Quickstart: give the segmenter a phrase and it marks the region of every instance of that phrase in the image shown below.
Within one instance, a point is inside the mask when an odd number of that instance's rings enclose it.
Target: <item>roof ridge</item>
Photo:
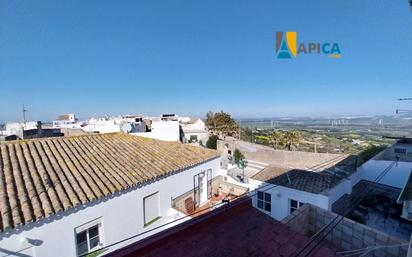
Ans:
[[[90,137],[97,137],[105,135],[113,135],[113,136],[121,134],[125,134],[127,133],[119,132],[112,132],[108,133],[90,133],[79,135],[72,135],[53,137],[36,138],[28,139],[22,139],[18,140],[4,141],[0,142],[0,144],[4,144],[6,145],[20,143],[26,143],[39,141],[43,141],[58,140],[64,138],[71,138]],[[127,135],[132,136],[132,135],[127,134]]]

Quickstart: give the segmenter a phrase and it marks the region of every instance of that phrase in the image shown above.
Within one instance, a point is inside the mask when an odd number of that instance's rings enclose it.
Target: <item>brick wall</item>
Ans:
[[[247,159],[265,163],[276,166],[289,168],[290,167],[303,169],[310,168],[322,169],[328,168],[345,159],[349,155],[341,154],[319,153],[298,151],[276,150],[270,147],[257,144],[249,143],[249,142],[226,139],[226,140],[217,140],[217,150],[221,153],[223,166],[226,167],[227,163],[227,151],[231,149],[232,153],[236,147],[244,154]]]

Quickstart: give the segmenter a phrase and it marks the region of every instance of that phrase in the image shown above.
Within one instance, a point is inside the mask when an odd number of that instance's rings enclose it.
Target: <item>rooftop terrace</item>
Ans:
[[[190,221],[172,228],[162,235],[156,235],[153,237],[126,247],[116,252],[106,255],[112,257],[118,257],[122,256],[126,257],[149,256],[153,257],[168,256],[177,256],[194,257],[204,256],[211,257],[248,257],[252,256],[267,257],[282,257],[291,256],[309,240],[307,237],[295,231],[287,226],[252,207],[250,200],[246,201],[243,198],[241,203],[234,203],[226,208],[218,209],[204,216],[197,217]],[[313,252],[310,256],[317,257],[330,257],[335,256],[334,250],[324,247],[320,247]]]

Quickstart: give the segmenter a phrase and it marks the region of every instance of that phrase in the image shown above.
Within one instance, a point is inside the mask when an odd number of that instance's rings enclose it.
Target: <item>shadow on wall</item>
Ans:
[[[22,242],[23,245],[24,243],[26,247],[18,251],[11,251],[0,247],[0,254],[5,254],[1,256],[6,256],[25,257],[32,257],[32,255],[29,255],[23,252],[30,249],[34,246],[39,246],[43,244],[43,241],[38,239],[24,238]],[[29,245],[31,246],[26,246]]]

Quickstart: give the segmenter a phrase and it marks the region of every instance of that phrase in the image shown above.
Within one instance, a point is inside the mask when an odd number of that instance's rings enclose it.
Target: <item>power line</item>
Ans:
[[[104,249],[107,249],[113,246],[127,241],[137,237],[141,236],[158,229],[174,223],[182,220],[188,218],[188,216],[184,216],[153,228],[131,236],[127,238],[120,240],[108,245],[93,251],[86,254],[81,255],[78,257],[86,257],[90,254],[95,253]],[[250,192],[247,192],[233,198],[231,202],[234,204],[240,204],[247,200],[252,200],[256,196],[258,192],[267,192],[267,191],[282,185],[276,184],[277,185],[271,184],[266,185],[262,186],[255,189],[253,194],[250,194]],[[219,207],[229,204],[225,202],[221,202],[213,206],[210,206],[207,208],[190,214],[193,215],[201,213],[206,213],[209,209]],[[334,157],[336,158],[331,159],[317,165],[313,166],[314,167],[324,164],[328,164],[339,157]],[[226,211],[228,209],[217,209],[222,211]],[[239,199],[237,202],[232,202],[237,199]],[[130,245],[123,247],[125,248],[130,247]],[[261,189],[268,187],[270,187],[264,190]],[[146,240],[144,238],[138,241]],[[289,171],[284,174],[288,175]],[[239,198],[244,198],[240,199]]]
[[[305,257],[309,255],[314,249],[318,247],[318,246],[335,227],[344,219],[347,214],[349,214],[353,207],[356,206],[363,197],[364,193],[362,193],[360,197],[352,203],[351,202],[350,208],[347,208],[347,210],[342,216],[338,215],[333,219],[326,225],[323,227],[313,236],[311,238],[299,251],[295,256],[297,257],[301,254],[309,247],[311,243],[318,239],[318,237],[320,237],[322,232],[325,231],[326,231],[325,235],[323,235],[320,239],[313,247],[309,249],[309,252],[304,255]],[[393,167],[396,163],[398,161],[394,161],[388,165],[377,177],[374,181],[374,182],[378,183]],[[366,196],[371,190],[370,188],[366,193]],[[331,225],[333,226],[328,230],[327,231],[326,230]],[[337,221],[336,223],[334,222]]]
[[[113,243],[101,248],[96,250],[79,256],[80,257],[87,257],[87,255],[106,249],[110,248],[110,247],[124,242],[129,240],[140,236],[156,230],[184,219],[188,218],[188,216],[184,216],[184,217],[179,218],[158,226],[154,228],[147,230],[129,237]],[[269,184],[256,189],[256,192],[250,195],[247,192],[238,196],[235,196],[232,200],[232,201],[237,199],[240,198],[244,197],[244,198],[232,203],[237,205],[244,202],[244,201],[252,199],[253,197],[257,195],[257,189],[261,192],[265,192],[269,190],[278,186],[280,185],[278,185]],[[221,202],[213,206],[209,206],[208,208],[192,213],[189,215],[193,215],[205,212],[210,209],[226,205],[229,204],[226,202]],[[260,189],[268,186],[272,186],[269,188],[264,190],[260,190]],[[225,211],[228,209],[218,209],[217,210]],[[125,247],[125,248],[130,247],[130,245]],[[140,240],[144,240],[147,238],[144,238]]]

